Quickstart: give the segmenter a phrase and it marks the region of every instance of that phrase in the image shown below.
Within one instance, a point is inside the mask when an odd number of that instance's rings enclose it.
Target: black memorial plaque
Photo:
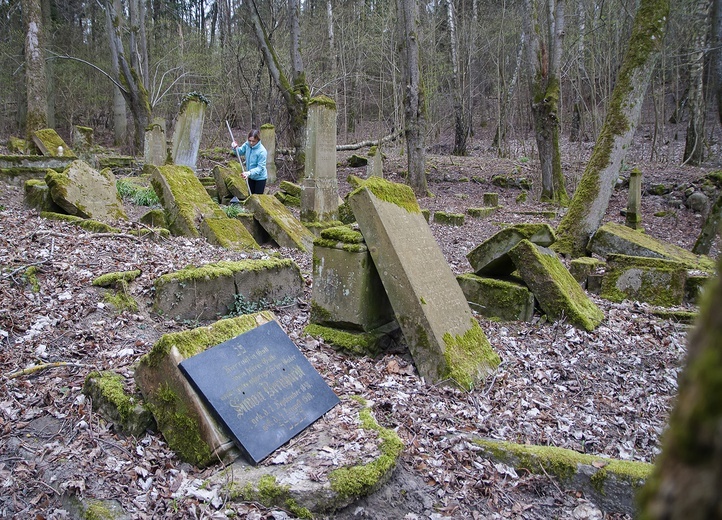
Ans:
[[[318,373],[276,322],[271,321],[181,362],[180,369],[227,429],[251,463],[255,465],[314,422],[337,404],[339,400]]]

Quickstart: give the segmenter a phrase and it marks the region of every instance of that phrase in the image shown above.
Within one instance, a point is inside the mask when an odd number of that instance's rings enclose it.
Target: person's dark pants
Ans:
[[[250,194],[263,194],[265,189],[266,179],[262,180],[255,180],[248,178],[248,182],[250,190]]]

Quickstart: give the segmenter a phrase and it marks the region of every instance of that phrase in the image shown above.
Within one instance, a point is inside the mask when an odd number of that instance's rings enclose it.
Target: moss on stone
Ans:
[[[45,128],[47,129],[38,130],[34,132],[35,137],[41,141],[48,151],[47,155],[54,157],[60,156],[58,153],[59,146],[63,148],[62,157],[67,158],[77,158],[77,157],[67,144],[63,140],[54,129]]]
[[[121,230],[99,221],[91,219],[84,219],[80,217],[51,212],[41,212],[40,216],[47,219],[68,222],[84,229],[87,231],[95,233],[121,233]]]
[[[102,275],[93,280],[92,285],[103,287],[108,287],[116,285],[120,281],[130,282],[136,279],[141,274],[141,270],[131,270],[129,271],[113,272]]]
[[[323,106],[331,110],[335,110],[337,109],[335,101],[329,97],[324,95],[320,95],[309,99],[308,104],[309,107],[316,105],[317,106]]]
[[[87,504],[82,515],[83,520],[116,520],[116,515],[101,501],[91,499],[87,501]]]
[[[38,293],[40,290],[40,285],[38,280],[37,275],[38,270],[36,266],[30,266],[24,271],[23,277],[30,286],[33,293]]]
[[[464,223],[464,214],[452,213],[447,212],[443,211],[435,211],[434,214],[434,222],[445,225],[462,226]]]
[[[114,372],[108,371],[93,371],[86,376],[84,384],[83,391],[86,395],[90,393],[89,386],[93,380],[103,399],[111,405],[118,413],[122,422],[128,421],[137,404],[136,399],[126,393],[123,386],[124,380],[123,376]]]
[[[311,336],[322,339],[329,344],[345,351],[356,355],[373,357],[379,354],[378,338],[374,333],[356,332],[327,327],[313,323],[308,325],[304,328],[304,332]]]
[[[669,307],[681,304],[684,298],[686,275],[686,269],[682,263],[671,260],[620,255],[615,254],[608,257],[607,271],[603,278],[600,296],[611,301],[620,302],[626,299],[631,299],[665,307]]]
[[[325,229],[321,232],[321,237],[325,239],[332,240],[349,244],[359,244],[364,242],[363,234],[346,226],[338,226]]]
[[[448,332],[444,334],[443,338],[445,345],[444,354],[447,372],[443,377],[451,379],[464,390],[471,390],[477,382],[483,379],[497,368],[501,361],[498,355],[492,348],[483,331],[476,320],[472,318],[470,329],[462,335],[454,336]]]
[[[119,312],[128,311],[133,312],[137,312],[139,307],[137,301],[130,295],[127,282],[121,279],[117,281],[116,285],[117,289],[115,292],[107,292],[104,296],[104,301],[110,304]]]
[[[238,272],[259,272],[274,269],[281,269],[291,267],[296,265],[292,259],[286,258],[276,258],[273,257],[262,260],[222,261],[215,263],[207,264],[200,267],[188,266],[180,270],[165,274],[157,278],[154,283],[155,287],[157,288],[169,283],[179,283],[190,282],[198,280],[209,280],[224,277],[229,277]]]
[[[379,177],[370,177],[368,180],[362,181],[359,187],[348,195],[353,198],[354,194],[364,189],[368,189],[373,195],[382,200],[396,205],[404,209],[410,213],[420,213],[421,211],[413,191],[409,186],[391,182]]]

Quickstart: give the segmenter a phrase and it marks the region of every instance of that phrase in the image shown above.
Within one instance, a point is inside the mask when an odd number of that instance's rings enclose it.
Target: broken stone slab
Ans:
[[[43,212],[62,213],[63,211],[53,200],[50,193],[50,189],[44,181],[36,179],[31,179],[25,182],[24,189],[24,202],[26,206],[37,210]]]
[[[646,234],[616,223],[607,223],[600,227],[592,237],[588,247],[590,252],[605,258],[611,254],[619,254],[631,256],[668,259],[683,263],[688,269],[696,269],[710,273],[715,273],[715,262],[710,258],[703,255],[697,255],[685,249],[675,245],[660,241]]]
[[[252,213],[248,212],[245,210],[237,214],[234,218],[241,222],[255,240],[257,244],[267,245],[277,248],[278,244],[274,241],[266,231],[254,217]]]
[[[54,129],[48,129],[39,130],[32,132],[32,138],[34,143],[43,155],[47,157],[61,157],[73,159],[77,159],[77,155],[72,150],[57,133]]]
[[[86,376],[83,387],[83,394],[91,398],[93,410],[97,412],[109,422],[113,424],[115,430],[124,434],[138,437],[144,434],[146,430],[154,426],[153,416],[148,409],[143,406],[143,401],[140,395],[129,395],[124,389],[124,377],[120,374],[110,371],[93,371]]]
[[[604,314],[589,298],[576,280],[572,276],[553,251],[547,248],[539,246],[527,240],[522,240],[508,252],[521,277],[534,295],[542,310],[553,320],[566,320],[576,327],[590,331],[595,329],[604,318]]]
[[[48,169],[44,181],[49,187],[52,200],[68,214],[107,222],[128,218],[117,190],[115,177],[109,169],[105,169],[99,172],[86,163],[80,160],[75,160],[62,172]]]
[[[238,459],[230,466],[210,477],[208,484],[212,487],[218,486],[236,491],[236,500],[261,502],[267,508],[280,507],[289,511],[299,518],[311,518],[315,515],[331,514],[380,489],[390,478],[404,447],[403,443],[395,431],[379,425],[374,416],[371,406],[362,399],[346,398],[328,414],[342,414],[344,427],[329,430],[328,424],[339,423],[341,418],[332,419],[325,425],[311,426],[305,435],[302,449],[280,449],[270,465],[251,466],[242,459]],[[343,461],[343,446],[353,439],[358,439],[360,430],[364,430],[363,435],[375,434],[375,438],[367,440],[365,453],[355,460]],[[329,458],[329,450],[338,455]],[[354,407],[358,407],[357,401],[362,408],[357,411]]]
[[[95,233],[121,233],[120,229],[111,226],[105,223],[92,219],[86,219],[79,217],[60,213],[46,212],[41,212],[39,217],[51,220],[56,220],[70,223],[87,231]]]
[[[469,216],[477,218],[485,218],[497,211],[499,209],[496,207],[486,207],[478,208],[470,207],[472,208],[467,208],[466,212]]]
[[[190,267],[163,275],[154,281],[155,293],[154,310],[163,315],[178,319],[215,319],[222,315],[226,315],[236,310],[237,305],[248,307],[257,306],[263,302],[274,302],[297,297],[302,293],[303,282],[298,265],[290,259],[269,258],[264,260],[223,261],[198,267]]]
[[[482,277],[474,274],[464,274],[457,276],[457,280],[471,308],[487,318],[498,319],[505,321],[531,321],[534,313],[534,296],[524,284],[511,281]]]
[[[229,167],[216,166],[213,170],[213,176],[218,194],[219,201],[223,202],[228,199],[235,197],[242,201],[246,199],[249,195],[248,186],[246,180],[242,177],[240,164],[232,163]]]
[[[313,289],[312,293],[310,323],[345,329],[368,332],[394,320],[394,312],[372,259],[360,233],[344,226],[322,230],[320,238],[314,241],[313,258]]]
[[[577,280],[583,288],[587,288],[589,276],[596,272],[601,268],[605,266],[605,262],[596,258],[590,257],[582,257],[571,260],[569,270],[570,274]]]
[[[144,159],[145,163],[160,167],[168,162],[168,154],[165,124],[164,118],[154,118],[151,124],[145,129],[144,140]]]
[[[433,215],[433,221],[438,224],[444,225],[457,226],[463,226],[464,222],[464,214],[452,213],[447,212],[443,211],[435,211]]]
[[[554,243],[556,239],[553,229],[547,224],[526,223],[510,226],[498,232],[468,253],[467,258],[475,273],[480,276],[500,277],[510,275],[516,268],[507,253],[522,240],[527,240],[538,245],[546,247]]]
[[[448,381],[469,390],[495,370],[500,361],[472,313],[464,295],[424,218],[411,188],[405,185],[392,183],[373,176],[348,195],[348,199],[375,265],[380,267],[378,271],[419,373],[431,383]]]
[[[613,254],[608,256],[606,269],[602,281],[601,297],[614,302],[620,302],[626,299],[649,303],[657,306],[668,307],[680,305],[684,300],[687,269],[683,263],[664,259],[640,257]]]
[[[88,150],[94,145],[94,132],[93,128],[79,125],[74,125],[72,131],[72,137],[73,145],[80,150]]]
[[[336,349],[352,355],[375,358],[383,353],[390,351],[398,352],[403,350],[404,341],[403,334],[397,322],[394,320],[379,328],[368,331],[363,331],[344,329],[311,323],[304,328],[304,332],[313,337],[321,339]]]
[[[227,168],[217,165],[212,169],[212,174],[214,179],[217,192],[218,199],[220,203],[224,203],[229,200],[232,196],[229,191],[225,181],[226,176],[230,174]]]
[[[7,145],[8,151],[12,154],[25,154],[27,150],[28,146],[28,142],[24,139],[19,138],[11,136],[7,141]]]
[[[279,188],[281,191],[297,198],[300,200],[301,195],[302,191],[302,187],[300,185],[287,181],[281,181]]]
[[[35,179],[44,180],[47,170],[51,169],[62,172],[74,159],[64,157],[62,158],[57,158],[34,155],[0,155],[0,178],[4,182],[11,185],[22,187],[27,180]]]
[[[518,470],[554,477],[564,489],[580,491],[607,514],[618,513],[636,516],[636,493],[651,475],[654,465],[642,462],[614,459],[580,453],[572,450],[550,446],[527,445],[488,439],[478,439],[473,442],[494,460],[511,466]]]
[[[246,251],[259,249],[259,245],[251,234],[247,229],[238,219],[229,218],[224,215],[223,217],[209,217],[205,218],[200,222],[199,229],[200,233],[210,244],[215,245],[229,249]]]
[[[246,207],[253,212],[254,217],[279,246],[294,248],[303,251],[311,251],[315,237],[280,201],[271,195],[253,195],[246,202]]]
[[[149,211],[140,217],[140,223],[144,224],[152,228],[167,228],[168,226],[166,220],[164,211],[159,209],[153,209]]]
[[[139,361],[135,374],[136,383],[155,419],[159,429],[171,449],[184,461],[202,467],[219,462],[229,464],[241,455],[228,433],[214,418],[178,367],[179,363],[188,358],[235,337],[275,318],[269,310],[258,313],[218,321],[208,326],[163,335]]]

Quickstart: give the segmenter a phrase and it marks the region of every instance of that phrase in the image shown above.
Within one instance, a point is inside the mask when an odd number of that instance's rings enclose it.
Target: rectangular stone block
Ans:
[[[215,245],[229,249],[240,250],[255,250],[260,248],[251,234],[241,222],[237,219],[224,217],[220,218],[204,218],[199,225],[199,230],[209,243]]]
[[[518,224],[503,229],[482,243],[467,254],[467,258],[475,273],[480,276],[490,276],[494,277],[507,276],[514,271],[515,267],[509,256],[508,252],[521,241],[525,239],[542,246],[550,246],[555,240],[554,230],[547,224]]]
[[[471,308],[483,316],[490,318],[496,318],[506,321],[531,321],[534,313],[534,296],[525,285],[509,281],[480,277],[474,274],[465,274],[457,276],[457,280]]]
[[[638,301],[665,307],[681,305],[684,299],[687,274],[687,269],[682,263],[669,260],[621,255],[609,255],[607,263],[607,268],[602,280],[601,296],[611,301],[620,302],[626,299]]]
[[[246,201],[246,207],[253,212],[255,218],[279,246],[299,249],[303,251],[312,251],[314,236],[278,199],[271,195],[253,195]]]

